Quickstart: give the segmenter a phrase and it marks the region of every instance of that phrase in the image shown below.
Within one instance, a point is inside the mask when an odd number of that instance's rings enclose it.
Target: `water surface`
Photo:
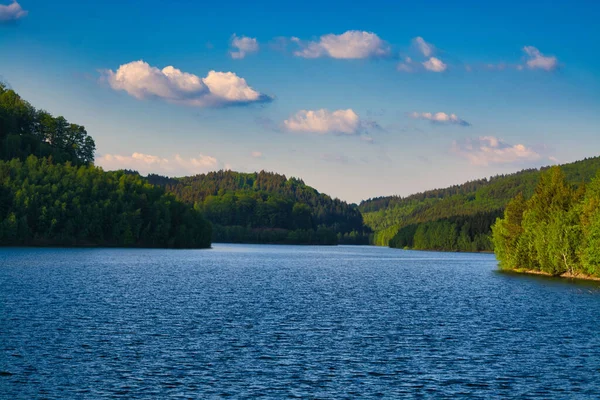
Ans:
[[[45,249],[0,249],[0,398],[163,398],[167,396],[186,398],[236,397],[301,398],[395,397],[399,396],[501,398],[520,396],[531,398],[600,398],[600,295],[598,282],[578,284],[563,280],[498,273],[494,255],[420,252],[371,247],[312,247],[249,245],[215,245],[213,250]]]

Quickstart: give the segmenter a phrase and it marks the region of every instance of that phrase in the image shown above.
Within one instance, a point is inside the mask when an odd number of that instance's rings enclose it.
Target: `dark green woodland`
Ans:
[[[211,226],[197,210],[177,200],[162,188],[150,184],[146,179],[123,172],[106,172],[93,165],[95,144],[83,126],[72,124],[62,117],[55,117],[44,111],[36,109],[4,85],[0,85],[0,245],[112,246],[144,247],[197,248],[211,247]]]
[[[191,205],[205,216],[213,225],[213,241],[218,242],[310,244],[369,244],[370,230],[364,226],[362,216],[357,206],[330,197],[305,184],[302,180],[270,172],[244,173],[229,171],[219,171],[183,178],[168,178],[156,175],[149,175],[148,179],[152,183],[163,186],[179,200]]]

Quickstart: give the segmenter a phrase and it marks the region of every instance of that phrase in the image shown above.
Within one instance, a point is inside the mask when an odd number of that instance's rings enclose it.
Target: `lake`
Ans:
[[[164,398],[168,396],[183,398],[241,397],[302,398],[398,397],[402,396],[500,398],[521,396],[529,398],[600,398],[600,282],[576,283],[560,279],[499,273],[494,255],[407,251],[376,247],[318,247],[215,244],[212,250],[68,249],[0,248],[0,397],[5,398]]]

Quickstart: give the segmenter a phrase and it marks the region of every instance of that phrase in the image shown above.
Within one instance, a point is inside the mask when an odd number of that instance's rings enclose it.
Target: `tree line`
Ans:
[[[587,185],[581,184],[577,186],[569,184],[561,167],[554,167],[542,174],[532,197],[528,199],[520,193],[507,205],[503,218],[499,218],[493,228],[493,239],[496,255],[500,262],[501,268],[511,270],[538,271],[552,275],[561,275],[567,273],[575,276],[582,274],[600,277],[600,173]]]
[[[491,231],[489,227],[493,224],[495,216],[503,212],[509,201],[520,193],[526,198],[531,198],[542,173],[548,171],[550,167],[538,169],[527,169],[513,174],[501,175],[457,185],[444,189],[437,189],[401,198],[395,196],[372,199],[361,203],[359,207],[363,214],[365,224],[374,231],[373,244],[385,246],[403,247],[408,246],[405,237],[419,226],[423,225],[418,236],[424,240],[417,241],[426,249],[439,249],[440,243],[437,239],[428,240],[429,237],[439,236],[438,230],[445,230],[450,237],[444,243],[454,243],[458,238],[464,223],[453,221],[462,217],[480,219],[484,216],[488,230],[484,233],[488,238],[470,236],[475,248],[482,250],[491,250]],[[591,180],[600,168],[600,157],[593,157],[561,166],[567,181],[576,187]],[[449,249],[457,248],[461,250],[467,246],[458,246],[457,244]],[[453,229],[448,228],[448,224],[455,225]],[[487,243],[485,249],[481,248],[484,243]]]
[[[38,158],[32,155],[25,160],[0,161],[0,242],[4,245],[63,245],[67,246],[86,245],[140,247],[161,247],[184,248],[210,246],[211,226],[197,211],[178,201],[171,195],[164,193],[164,189],[148,184],[142,177],[126,174],[122,171],[106,172],[92,165],[73,166],[69,163],[57,164],[46,158]]]
[[[500,215],[501,210],[487,213],[478,213],[471,215],[456,216],[435,221],[409,225],[402,228],[390,239],[389,246],[393,248],[409,248],[419,250],[456,251],[470,252],[493,251],[493,246],[490,233],[491,227]]]
[[[39,157],[50,157],[57,163],[70,162],[74,165],[80,165],[94,163],[95,142],[84,127],[76,124],[70,123],[62,116],[54,117],[46,111],[37,109],[21,98],[15,91],[8,89],[7,85],[0,82],[0,159],[7,160],[15,158],[25,160],[30,154]]]
[[[54,117],[45,111],[37,110],[4,84],[0,84],[0,245],[116,246],[139,247],[201,248],[211,245],[211,226],[199,211],[177,200],[162,188],[149,184],[147,180],[124,171],[106,172],[93,165],[95,145],[83,126],[69,123],[62,117]]]
[[[217,171],[185,178],[169,178],[156,175],[148,175],[149,182],[164,186],[169,193],[173,193],[178,199],[191,205],[214,224],[213,241],[252,243],[339,244],[369,244],[369,230],[364,226],[362,216],[357,207],[319,192],[299,179],[269,172],[245,173],[230,171]]]

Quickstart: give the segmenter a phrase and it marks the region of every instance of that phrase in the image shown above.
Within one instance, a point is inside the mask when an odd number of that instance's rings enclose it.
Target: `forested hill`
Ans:
[[[41,157],[51,157],[56,162],[60,163],[69,162],[74,165],[86,165],[94,161],[95,143],[92,137],[87,134],[86,129],[82,126],[68,122],[63,116],[55,117],[46,111],[37,109],[23,99],[15,92],[0,81],[0,159],[7,160],[17,158],[24,160],[30,155]]]
[[[530,169],[507,175],[499,175],[441,189],[432,190],[405,197],[392,196],[375,198],[364,201],[359,205],[366,225],[375,231],[374,244],[426,249],[475,251],[492,249],[490,227],[502,213],[508,202],[520,192],[527,198],[532,196],[541,172],[546,169]],[[568,182],[575,184],[589,182],[600,168],[600,156],[563,165],[562,169]]]
[[[95,145],[83,126],[71,123],[62,117],[55,117],[45,111],[36,109],[5,85],[0,83],[0,245],[116,246],[197,248],[210,247],[211,227],[198,211],[176,199],[162,188],[151,185],[144,179],[121,171],[107,172],[93,165]]]
[[[231,242],[328,244],[342,243],[353,244],[369,244],[368,230],[364,227],[361,214],[356,205],[351,205],[322,193],[307,185],[301,180],[270,172],[244,173],[229,171],[220,171],[183,178],[170,178],[149,174],[148,179],[151,183],[164,186],[168,192],[173,193],[181,201],[191,204],[213,223],[213,240]]]

